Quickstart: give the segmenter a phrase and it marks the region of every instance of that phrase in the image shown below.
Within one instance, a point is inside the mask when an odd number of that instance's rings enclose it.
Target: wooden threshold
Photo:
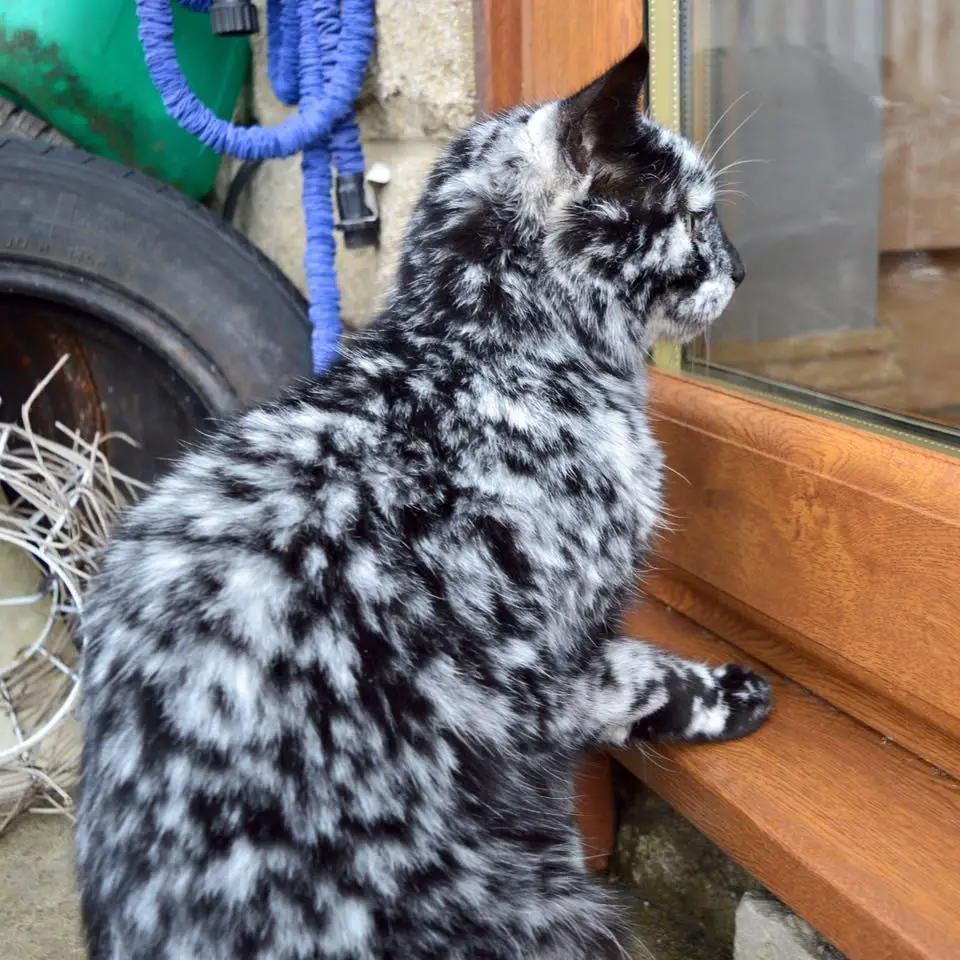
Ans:
[[[765,671],[775,686],[775,708],[771,720],[755,735],[733,743],[693,747],[658,747],[664,756],[653,763],[638,751],[617,751],[614,756],[844,952],[850,960],[955,960],[960,954],[960,783],[789,681]],[[631,610],[625,625],[628,635],[644,638],[685,657],[715,662],[756,662],[687,619],[653,602]]]

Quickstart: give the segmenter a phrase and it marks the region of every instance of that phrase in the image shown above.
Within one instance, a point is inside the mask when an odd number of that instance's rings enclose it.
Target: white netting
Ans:
[[[93,572],[95,561],[119,512],[134,499],[143,485],[111,469],[102,449],[106,440],[130,440],[120,435],[96,436],[88,441],[58,422],[55,427],[64,440],[58,443],[36,434],[31,423],[31,409],[36,399],[69,359],[64,355],[22,406],[20,423],[0,422],[0,833],[22,811],[71,813],[71,789],[78,773],[79,737],[73,714],[79,695],[76,648],[72,639],[85,585]]]

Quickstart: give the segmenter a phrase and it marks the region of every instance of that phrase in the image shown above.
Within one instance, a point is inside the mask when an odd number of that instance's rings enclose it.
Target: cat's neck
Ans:
[[[422,339],[425,346],[432,338],[461,342],[466,349],[488,354],[555,357],[558,353],[588,361],[633,378],[645,360],[645,343],[633,332],[640,328],[632,308],[601,282],[575,282],[554,270],[543,258],[503,248],[484,265],[458,256],[448,248],[431,253],[423,245],[405,251],[381,321]]]

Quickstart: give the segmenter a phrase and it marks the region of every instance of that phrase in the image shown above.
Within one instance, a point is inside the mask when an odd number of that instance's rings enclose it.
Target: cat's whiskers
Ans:
[[[727,116],[743,99],[753,91],[747,90],[734,100],[720,115],[714,123],[704,138],[700,146],[701,156],[705,156],[703,152],[708,148],[710,139],[721,123]]]
[[[671,514],[669,510],[664,508],[660,517],[657,523],[657,529],[662,532],[672,534],[680,531],[679,522],[681,518],[677,515]]]
[[[719,186],[715,191],[715,196],[722,196],[739,195],[746,198],[749,198],[745,191],[739,189],[743,181],[726,181]]]
[[[680,479],[684,481],[688,485],[692,485],[691,481],[681,473],[675,468],[667,464],[664,464],[664,469],[668,472],[672,473]]]
[[[734,205],[743,200],[749,200],[750,198],[746,192],[738,189],[732,189],[728,190],[722,190],[715,193],[715,202],[718,203],[722,202]]]
[[[754,117],[759,110],[758,106],[740,122],[723,140],[713,153],[707,162],[711,167],[722,150],[741,129],[748,121]]]
[[[725,173],[737,167],[745,165],[758,163],[763,164],[770,164],[771,160],[760,158],[747,158],[734,161],[726,165],[722,168],[714,172],[714,177],[719,178]]]

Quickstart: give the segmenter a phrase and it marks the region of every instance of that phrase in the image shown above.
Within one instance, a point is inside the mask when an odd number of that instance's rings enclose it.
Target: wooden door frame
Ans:
[[[593,80],[599,73],[598,64],[608,65],[631,50],[646,34],[646,5],[644,0],[474,0],[476,85],[478,93],[478,110],[481,115],[493,113],[521,102],[540,102],[573,90]]]
[[[482,115],[492,114],[521,102],[523,98],[522,71],[522,38],[523,0],[474,0],[475,54],[478,112]]]
[[[680,373],[678,363],[667,363],[673,372],[651,371],[653,421],[671,467],[667,501],[673,532],[662,539],[655,564],[663,570],[644,585],[648,592],[890,738],[955,775],[960,776],[960,514],[960,460],[952,450],[917,444],[826,418],[812,406],[808,411]],[[524,0],[476,0],[478,85],[481,111],[501,109],[523,98]],[[580,0],[554,0],[554,15],[563,16],[563,5]],[[608,65],[598,60],[596,74]]]

